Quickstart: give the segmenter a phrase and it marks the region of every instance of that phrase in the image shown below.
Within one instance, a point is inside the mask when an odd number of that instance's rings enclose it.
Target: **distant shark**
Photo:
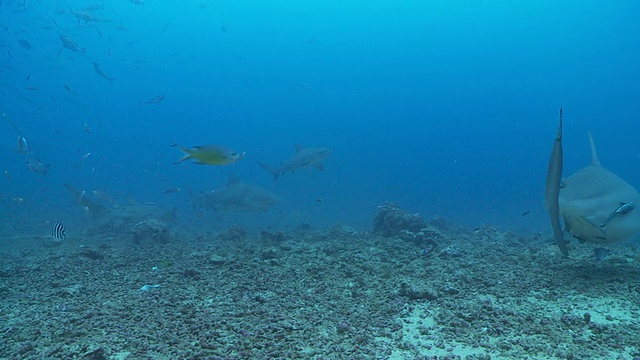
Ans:
[[[564,238],[560,222],[560,217],[564,218],[565,230],[581,242],[604,243],[614,243],[625,239],[640,231],[640,210],[636,210],[636,205],[640,203],[640,195],[637,190],[620,177],[603,167],[599,161],[592,136],[589,134],[592,158],[590,165],[581,169],[566,179],[562,179],[563,156],[562,143],[562,110],[561,108],[559,126],[548,167],[545,200],[545,205],[550,215],[555,240],[564,256],[568,256],[568,246]]]
[[[285,161],[278,167],[272,167],[258,161],[259,165],[271,173],[272,173],[274,181],[277,181],[280,176],[287,172],[294,172],[299,169],[310,166],[314,166],[322,171],[324,170],[322,161],[332,153],[332,150],[327,148],[305,148],[299,145],[296,145],[296,151],[294,155]]]
[[[266,212],[278,202],[279,198],[273,194],[256,186],[243,183],[235,176],[231,175],[226,185],[220,188],[194,196],[192,195],[192,201],[195,209],[202,209],[218,211],[223,213],[240,212]]]

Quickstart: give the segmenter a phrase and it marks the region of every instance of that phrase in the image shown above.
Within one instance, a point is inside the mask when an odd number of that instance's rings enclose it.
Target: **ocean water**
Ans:
[[[0,222],[37,234],[48,232],[52,222],[63,221],[69,228],[82,229],[88,220],[63,186],[68,183],[80,190],[105,192],[119,203],[152,203],[167,210],[176,207],[181,225],[217,229],[236,223],[251,228],[291,228],[305,222],[318,229],[342,224],[369,231],[376,207],[388,200],[428,218],[438,216],[469,226],[492,225],[521,233],[550,232],[543,201],[546,166],[557,124],[559,107],[564,107],[565,175],[589,163],[588,129],[594,134],[602,163],[635,186],[639,186],[640,45],[640,3],[633,1],[254,1],[233,0],[157,1],[69,1],[1,0],[0,5],[0,151]],[[230,174],[276,194],[281,202],[264,214],[226,214],[222,218],[193,212],[187,188],[197,193],[223,187]],[[257,165],[257,160],[275,166],[293,155],[295,145],[332,148],[321,172],[312,167],[283,175],[275,188],[270,174]],[[218,144],[246,153],[246,158],[230,166],[201,166],[190,163],[172,164],[183,155],[171,143],[187,146]],[[28,140],[33,155],[50,166],[46,176],[28,170],[25,155],[16,153],[18,135]],[[61,34],[85,50],[76,52],[62,47]],[[138,104],[162,94],[165,100],[154,104]],[[165,194],[165,190],[178,187],[184,191]]]

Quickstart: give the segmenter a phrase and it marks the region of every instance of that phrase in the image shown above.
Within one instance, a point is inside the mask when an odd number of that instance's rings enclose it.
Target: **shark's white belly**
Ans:
[[[640,207],[640,194],[632,186],[612,172],[599,165],[591,165],[580,170],[565,180],[561,189],[559,199],[560,214],[564,219],[566,227],[569,233],[580,240],[598,243],[611,243],[623,240],[640,231],[640,208],[636,208],[625,214],[617,214],[607,222],[610,216],[624,203],[632,203]]]

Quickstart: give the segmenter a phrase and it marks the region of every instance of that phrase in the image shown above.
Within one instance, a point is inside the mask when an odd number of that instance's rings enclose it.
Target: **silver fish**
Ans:
[[[18,145],[17,151],[19,154],[28,155],[31,151],[30,147],[26,139],[22,136],[18,136],[17,141],[17,147]]]

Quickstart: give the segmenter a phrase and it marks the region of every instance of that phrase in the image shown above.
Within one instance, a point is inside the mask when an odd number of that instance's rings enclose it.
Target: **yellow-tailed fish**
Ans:
[[[240,160],[245,156],[245,152],[240,153],[231,150],[223,146],[215,145],[211,145],[195,146],[191,148],[185,148],[176,144],[171,144],[185,152],[185,156],[173,164],[177,164],[193,158],[196,164],[207,165],[212,165],[216,166],[232,164]]]

